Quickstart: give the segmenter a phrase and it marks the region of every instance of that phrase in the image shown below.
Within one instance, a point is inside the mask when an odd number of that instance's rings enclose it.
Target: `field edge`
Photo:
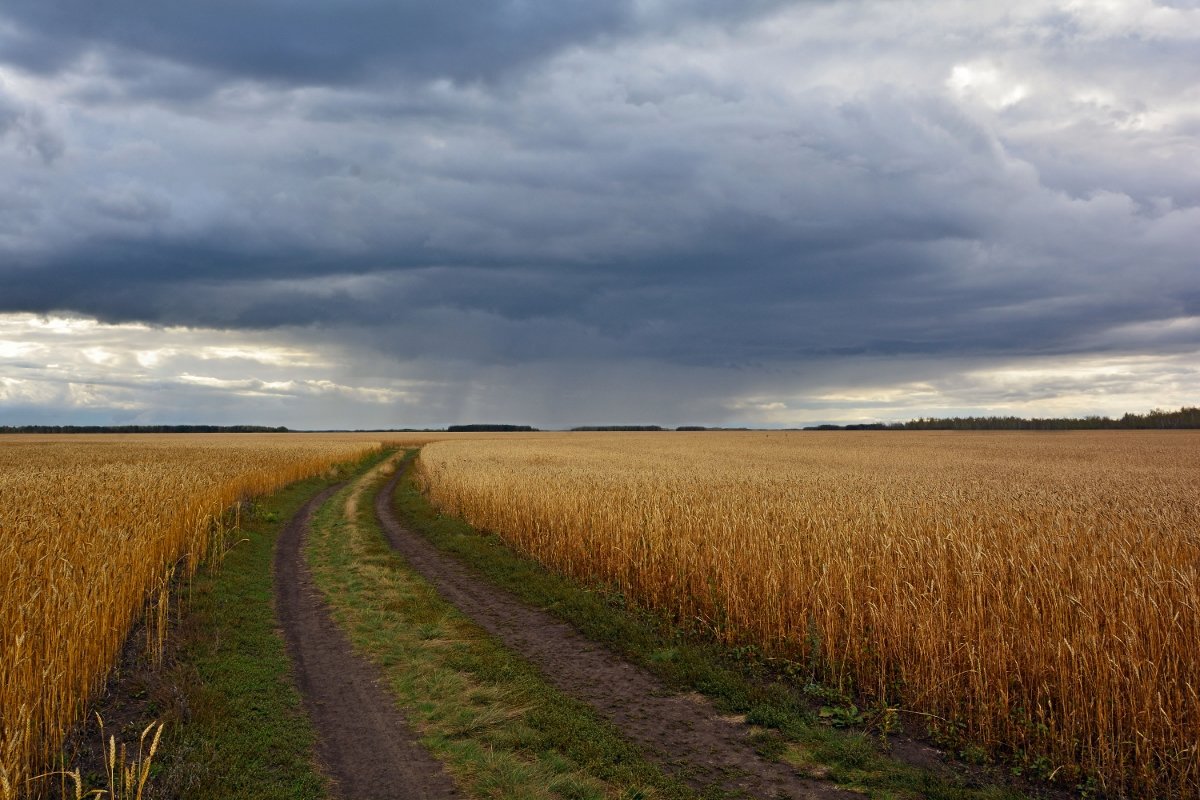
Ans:
[[[880,798],[930,798],[934,800],[1015,800],[1026,797],[1072,797],[1064,789],[1031,783],[996,766],[965,762],[936,751],[917,736],[888,736],[894,722],[883,717],[887,709],[857,709],[853,698],[802,676],[782,673],[752,649],[726,647],[633,604],[624,596],[603,586],[584,586],[511,549],[497,534],[477,530],[462,519],[440,512],[419,489],[414,474],[420,451],[410,448],[403,463],[404,472],[391,503],[397,518],[485,579],[576,627],[580,632],[643,667],[680,692],[696,691],[712,700],[724,714],[741,718],[757,729],[762,753],[794,765],[812,776]],[[843,717],[854,717],[858,725],[843,725]]]

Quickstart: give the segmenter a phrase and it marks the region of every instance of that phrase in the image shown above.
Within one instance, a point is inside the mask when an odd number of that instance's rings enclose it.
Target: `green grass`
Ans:
[[[367,469],[383,455],[376,455],[352,467],[341,468],[340,475],[301,481],[257,502],[253,515],[244,515],[238,542],[226,556],[219,571],[201,571],[191,585],[183,619],[177,632],[178,652],[168,681],[178,695],[171,699],[182,724],[172,725],[154,766],[153,795],[187,799],[296,800],[327,797],[327,784],[313,764],[314,732],[302,708],[300,695],[289,680],[290,663],[277,627],[273,606],[272,564],[275,539],[284,525],[313,495],[333,482]]]
[[[430,746],[472,796],[504,798],[694,798],[694,792],[662,772],[590,709],[548,687],[526,662],[502,647],[446,604],[389,549],[373,518],[372,494],[379,482],[362,496],[354,525],[342,518],[336,498],[321,509],[308,555],[339,620],[350,631],[356,647],[386,669],[391,688]],[[288,675],[291,667],[275,622],[271,573],[275,537],[307,499],[335,480],[363,473],[387,454],[380,454],[333,478],[302,481],[259,501],[218,573],[201,572],[191,586],[169,681],[177,696],[163,700],[179,710],[156,760],[152,782],[156,797],[286,800],[327,797],[327,784],[313,763],[314,734]],[[394,501],[398,513],[409,525],[504,588],[576,625],[587,635],[622,652],[683,691],[698,690],[713,698],[724,713],[743,714],[759,728],[760,751],[878,798],[946,798],[992,800],[1018,796],[994,787],[970,788],[881,757],[872,736],[841,731],[819,724],[803,686],[773,677],[755,661],[695,638],[633,607],[617,595],[577,585],[512,552],[493,535],[481,535],[461,521],[437,514],[406,477]]]
[[[357,514],[349,521],[342,512],[349,489],[343,490],[317,513],[307,553],[317,584],[357,651],[379,665],[393,694],[431,752],[444,761],[457,782],[470,796],[522,800],[557,798],[587,800],[609,797],[648,798],[695,798],[696,794],[676,779],[666,775],[589,708],[551,688],[525,660],[502,646],[447,603],[389,547],[374,517],[373,498],[387,476],[379,476],[359,496]]]
[[[812,684],[801,674],[782,674],[760,660],[752,650],[727,648],[674,626],[661,617],[639,609],[620,595],[595,587],[584,587],[511,550],[494,534],[481,533],[460,519],[440,514],[419,491],[409,470],[400,483],[392,505],[401,521],[496,585],[576,626],[585,636],[604,644],[646,668],[680,691],[698,691],[709,697],[723,714],[742,715],[757,728],[758,749],[764,756],[782,759],[813,775],[877,798],[929,798],[933,800],[1009,800],[1025,796],[1002,786],[975,786],[973,779],[921,769],[889,757],[881,750],[880,737],[870,732],[837,730],[823,723],[814,708],[817,703],[848,703],[835,692]]]

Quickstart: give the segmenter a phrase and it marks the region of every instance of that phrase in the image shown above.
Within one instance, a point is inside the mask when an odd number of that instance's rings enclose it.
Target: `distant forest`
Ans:
[[[576,432],[589,431],[660,431],[666,430],[662,426],[654,425],[599,425],[595,426],[580,426],[569,429]]]
[[[804,430],[1072,430],[1127,429],[1200,429],[1200,407],[1184,407],[1177,411],[1156,409],[1144,414],[1128,413],[1118,419],[1101,416],[1091,416],[1080,418],[1051,418],[987,417],[920,418],[901,423],[880,423],[845,425],[824,425],[809,427]]]
[[[462,425],[452,425],[445,429],[449,432],[531,432],[539,430],[527,425],[497,424],[464,424]]]
[[[1172,411],[1156,409],[1144,414],[1127,413],[1118,419],[1101,416],[1090,416],[1079,418],[1022,418],[1013,416],[931,418],[921,418],[899,423],[871,423],[840,425],[827,424],[803,428],[808,431],[867,430],[1088,430],[1115,429],[1200,429],[1200,405]],[[287,433],[290,428],[247,425],[220,426],[212,425],[123,425],[115,426],[25,425],[21,426],[0,426],[0,434],[183,433]],[[532,432],[540,429],[525,425],[491,424],[449,425],[447,432]],[[668,431],[672,429],[654,425],[599,425],[574,427],[571,431]],[[750,430],[746,428],[708,428],[701,426],[679,426],[676,431]],[[439,429],[420,429],[431,433]],[[416,429],[387,429],[411,431]]]
[[[19,433],[52,434],[131,433],[286,433],[290,430],[285,427],[273,427],[246,425],[223,426],[207,425],[133,425],[111,426],[38,425],[27,425],[23,426],[0,426],[0,434]]]

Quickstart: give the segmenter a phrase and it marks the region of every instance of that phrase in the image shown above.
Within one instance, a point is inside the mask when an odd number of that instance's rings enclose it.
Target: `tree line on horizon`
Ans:
[[[886,423],[827,424],[805,427],[805,431],[868,430],[1053,430],[1150,429],[1200,429],[1200,406],[1185,406],[1176,411],[1155,409],[1143,414],[1128,413],[1117,419],[1096,415],[1079,418],[1024,418],[1013,416],[962,417],[924,417],[904,422]],[[26,433],[41,434],[142,433],[288,433],[290,429],[283,426],[233,425],[228,426],[208,425],[5,425],[0,427],[0,434]],[[596,425],[572,427],[569,431],[711,431],[752,430],[748,428],[729,428],[688,425],[671,428],[654,425]],[[450,425],[446,432],[534,432],[540,429],[527,425],[489,424]],[[438,432],[442,429],[379,429],[373,432],[408,431]]]
[[[57,434],[126,433],[283,433],[290,432],[287,427],[281,426],[233,425],[229,426],[207,425],[27,425],[15,426],[5,425],[0,427],[0,434],[17,433]]]
[[[809,427],[804,430],[1091,430],[1114,429],[1200,429],[1200,407],[1184,407],[1176,411],[1155,409],[1144,414],[1128,413],[1117,419],[1096,415],[1079,418],[1024,418],[1012,416],[921,418],[899,423],[877,423],[842,425],[822,425]]]

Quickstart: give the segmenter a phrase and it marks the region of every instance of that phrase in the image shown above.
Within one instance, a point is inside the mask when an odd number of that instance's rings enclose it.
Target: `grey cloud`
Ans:
[[[90,202],[100,214],[119,220],[138,222],[161,220],[167,218],[172,210],[169,198],[148,190],[134,186],[126,186],[106,191],[98,190],[90,194]]]
[[[343,82],[390,63],[426,76],[444,74],[474,76],[560,43],[565,36],[610,28],[620,20],[609,5],[586,3],[537,4],[536,8],[501,2],[478,4],[467,12],[447,4],[358,2],[333,5],[311,2],[294,4],[201,2],[163,5],[131,1],[101,6],[85,2],[18,2],[5,5],[7,19],[58,48],[57,64],[45,55],[33,63],[55,67],[98,43],[164,57],[218,71],[262,79],[303,82]]]
[[[631,408],[636,392],[597,391],[601,376],[630,375],[659,403],[674,381],[695,389],[693,412],[712,423],[733,394],[784,395],[806,380],[816,387],[838,362],[925,364],[941,380],[972,360],[1187,351],[1200,345],[1200,329],[1175,321],[1199,314],[1196,117],[1179,75],[1192,69],[1196,36],[1098,29],[1107,23],[1033,2],[1017,4],[1012,22],[933,3],[906,13],[890,3],[755,4],[731,16],[714,3],[641,3],[625,5],[487,6],[467,20],[442,7],[354,5],[343,20],[304,4],[283,18],[257,4],[236,15],[219,6],[154,6],[136,26],[65,13],[75,4],[13,4],[7,36],[49,36],[65,55],[37,79],[69,123],[70,151],[52,166],[4,155],[14,181],[0,188],[0,310],[80,312],[103,318],[263,332],[338,344],[357,361],[433,375],[450,395],[490,379],[511,408],[554,380]],[[187,42],[184,23],[202,26]]]
[[[735,20],[779,5],[778,1],[729,4],[696,0],[656,3],[578,0],[519,2],[515,0],[491,0],[469,4],[360,0],[330,4],[313,0],[284,4],[260,1],[215,0],[162,4],[125,0],[98,5],[84,0],[14,0],[6,5],[2,15],[19,30],[7,36],[6,58],[29,69],[47,71],[62,69],[85,52],[98,48],[138,53],[187,64],[209,72],[288,84],[335,85],[376,79],[389,73],[420,80],[444,77],[456,80],[483,81],[546,56],[566,46],[586,44],[604,37],[629,35],[643,28],[662,28],[689,19]]]
[[[65,144],[60,134],[48,125],[41,110],[35,106],[19,102],[6,94],[2,80],[0,83],[0,144],[5,139],[11,139],[20,151],[36,158],[46,165],[51,164],[64,153]]]

